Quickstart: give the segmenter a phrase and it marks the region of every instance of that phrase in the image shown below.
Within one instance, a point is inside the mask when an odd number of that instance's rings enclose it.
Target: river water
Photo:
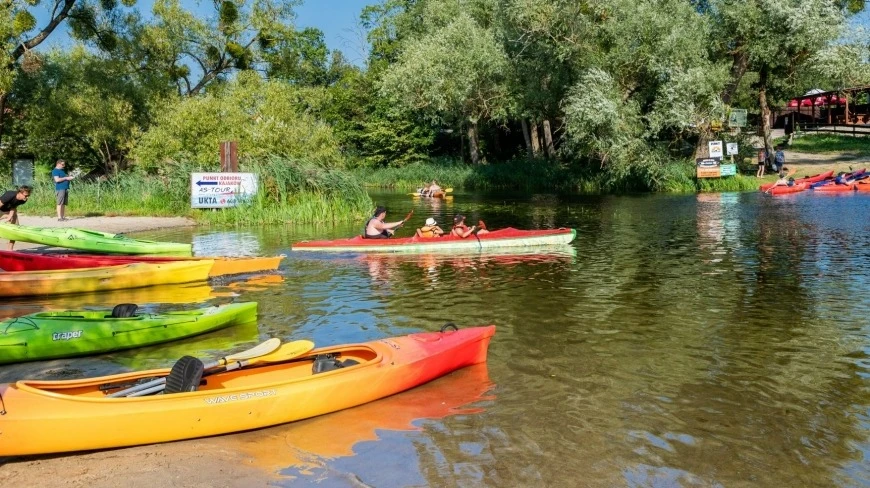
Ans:
[[[91,374],[166,365],[186,353],[209,357],[225,349],[241,350],[271,335],[287,339],[309,338],[321,345],[367,340],[438,328],[449,320],[461,326],[497,324],[486,365],[463,370],[409,392],[354,409],[301,422],[232,436],[226,445],[245,450],[281,476],[278,485],[365,486],[870,486],[870,297],[870,248],[869,195],[798,195],[776,198],[753,193],[670,196],[591,196],[460,194],[447,201],[414,200],[398,192],[372,195],[397,221],[413,208],[416,226],[430,215],[446,226],[456,212],[485,220],[490,228],[576,227],[579,237],[571,245],[504,253],[377,255],[290,252],[292,241],[347,236],[360,232],[361,225],[286,227],[224,231],[209,229],[166,230],[141,235],[156,239],[193,240],[197,254],[288,254],[279,273],[137,294],[26,301],[0,307],[8,315],[70,305],[107,305],[132,300],[149,309],[182,307],[151,302],[257,300],[260,305],[260,325],[235,328],[169,345],[82,359],[0,368],[0,381],[27,374],[41,376]]]

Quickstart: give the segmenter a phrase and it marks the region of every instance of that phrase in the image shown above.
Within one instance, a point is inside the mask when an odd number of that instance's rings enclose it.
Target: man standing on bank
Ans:
[[[56,168],[51,172],[56,188],[56,206],[58,221],[66,221],[65,214],[65,207],[68,202],[68,192],[70,184],[69,181],[73,180],[74,176],[68,176],[65,170],[66,162],[60,158],[56,163]]]
[[[18,225],[18,213],[17,208],[26,203],[32,190],[30,186],[22,185],[17,190],[7,191],[0,198],[0,211],[3,215],[0,218],[0,222],[6,221],[7,223]],[[8,250],[12,251],[16,241],[9,241]]]

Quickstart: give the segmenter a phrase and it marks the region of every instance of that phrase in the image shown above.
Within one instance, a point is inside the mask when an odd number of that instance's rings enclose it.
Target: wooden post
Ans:
[[[220,162],[221,172],[238,172],[238,162],[237,141],[225,141],[220,143]]]

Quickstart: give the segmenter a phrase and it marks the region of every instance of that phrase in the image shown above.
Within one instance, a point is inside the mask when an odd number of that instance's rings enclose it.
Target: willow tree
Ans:
[[[506,117],[510,100],[508,82],[510,66],[505,52],[491,28],[482,27],[469,13],[461,12],[446,21],[446,25],[418,38],[407,42],[398,57],[398,61],[383,75],[380,88],[382,95],[392,100],[403,109],[422,112],[435,122],[466,125],[470,158],[473,164],[481,163],[478,126],[481,122]]]
[[[796,74],[809,68],[811,60],[821,51],[825,49],[842,34],[847,15],[863,10],[863,0],[708,0],[702,10],[714,23],[719,50],[729,61],[730,77],[721,94],[724,104],[730,104],[740,82],[748,72],[758,73],[754,86],[761,115],[761,131],[768,154],[772,154],[771,127],[771,94],[774,98],[795,91]],[[699,141],[699,151],[706,141],[702,137]]]

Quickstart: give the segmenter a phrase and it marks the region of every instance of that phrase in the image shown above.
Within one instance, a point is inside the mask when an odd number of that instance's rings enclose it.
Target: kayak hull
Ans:
[[[205,376],[198,391],[130,398],[108,398],[102,385],[126,385],[135,380],[168,375],[168,369],[147,371],[71,381],[23,381],[0,385],[5,413],[0,419],[0,456],[23,455],[98,449],[163,442],[243,431],[304,419],[356,406],[407,390],[461,368],[486,361],[487,348],[496,327],[486,326],[445,332],[415,334],[358,344],[323,348],[312,351],[307,358],[259,367],[244,368]],[[311,372],[313,355],[339,352],[341,359],[355,359],[360,364],[317,374]]]
[[[796,184],[792,186],[778,186],[770,188],[768,191],[771,195],[780,195],[797,193],[805,191],[809,188],[807,183],[802,183],[800,184]]]
[[[160,285],[184,283],[206,280],[213,263],[210,259],[201,261],[157,263],[137,263],[118,266],[46,271],[34,271],[10,273],[0,273],[0,296],[10,297],[15,296],[49,295],[94,292]]]
[[[563,228],[548,230],[520,230],[512,228],[506,228],[476,236],[472,235],[465,239],[450,235],[437,238],[421,238],[417,237],[388,239],[366,239],[359,236],[352,238],[327,241],[305,241],[293,244],[292,250],[301,251],[328,251],[341,252],[352,251],[375,252],[403,252],[473,250],[491,248],[536,246],[569,244],[576,236],[576,230]]]
[[[257,302],[246,302],[161,314],[141,314],[131,317],[110,317],[111,310],[85,311],[44,312],[27,315],[0,322],[0,363],[8,363],[89,355],[162,343],[214,331],[234,324],[255,321],[257,314]]]
[[[855,191],[855,185],[853,184],[841,185],[843,184],[829,184],[827,185],[821,186],[813,188],[813,191],[823,193],[846,193]]]
[[[834,171],[827,171],[829,172],[822,173],[815,175],[797,179],[795,179],[795,185],[805,183],[809,184],[817,182],[824,180],[833,176]],[[773,183],[770,183],[759,186],[759,191],[766,191],[773,188]]]
[[[117,234],[113,234],[90,230],[71,228],[43,228],[3,223],[0,227],[0,237],[12,241],[27,242],[65,248],[104,253],[145,254],[165,254],[181,256],[190,256],[192,252],[192,244],[187,244],[152,241],[133,239]]]
[[[113,266],[143,262],[148,263],[213,260],[214,264],[209,273],[210,277],[265,271],[276,270],[285,256],[263,257],[199,257],[145,256],[68,254],[53,253],[49,254],[41,254],[28,252],[0,251],[0,269],[11,272],[86,268],[106,266]]]

